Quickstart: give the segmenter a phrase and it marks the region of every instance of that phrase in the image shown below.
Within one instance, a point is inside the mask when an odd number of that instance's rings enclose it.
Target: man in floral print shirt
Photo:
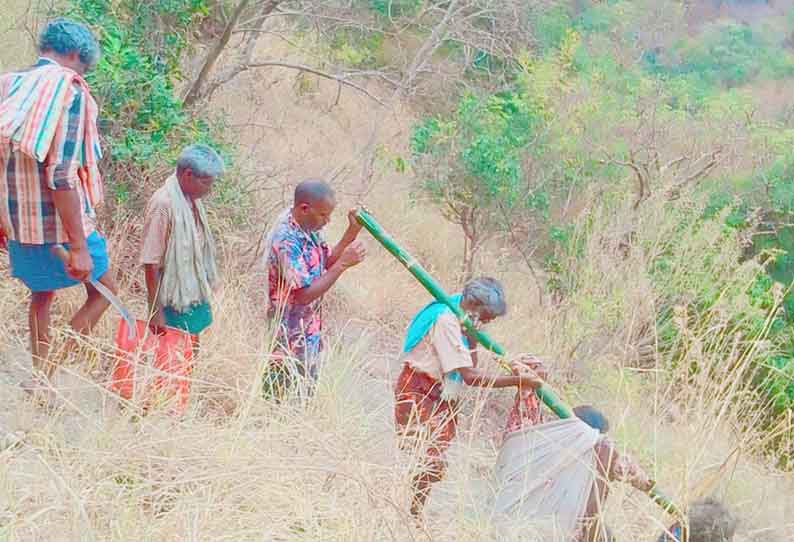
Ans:
[[[305,180],[296,187],[293,207],[282,215],[271,234],[273,239],[268,243],[267,258],[269,317],[277,323],[276,347],[265,382],[265,392],[281,395],[300,377],[307,378],[309,387],[316,381],[318,373],[318,361],[322,346],[322,297],[335,283],[345,271],[363,261],[366,252],[363,246],[356,238],[361,229],[355,218],[355,210],[350,211],[348,228],[339,242],[331,251],[319,232],[328,223],[336,205],[334,194],[328,183],[318,180]]]

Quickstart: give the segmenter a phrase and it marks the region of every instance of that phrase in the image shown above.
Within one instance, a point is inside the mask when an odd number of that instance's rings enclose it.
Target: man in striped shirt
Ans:
[[[115,286],[108,271],[108,258],[105,240],[96,230],[94,207],[102,200],[102,184],[97,165],[101,153],[96,123],[97,106],[82,76],[94,66],[99,56],[99,47],[88,27],[67,19],[56,19],[47,24],[40,37],[39,46],[40,58],[33,67],[18,72],[0,75],[0,226],[8,240],[8,249],[12,275],[22,281],[31,291],[29,318],[33,366],[33,380],[22,385],[29,392],[47,388],[57,364],[49,355],[50,310],[56,290],[84,283],[87,293],[86,302],[71,319],[70,324],[77,333],[85,334],[91,330],[108,306],[108,302],[86,281],[98,280],[115,292]],[[68,249],[68,257],[64,263],[52,251],[59,244]]]

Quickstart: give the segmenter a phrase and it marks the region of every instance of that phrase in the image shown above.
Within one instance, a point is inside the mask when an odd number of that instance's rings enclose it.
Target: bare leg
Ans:
[[[86,282],[84,285],[86,292],[86,300],[82,306],[74,315],[70,321],[71,328],[79,335],[89,335],[103,314],[110,304],[90,283]],[[69,354],[78,350],[78,340],[74,337],[69,337],[66,342],[61,353],[67,358]],[[110,273],[106,273],[98,280],[115,294],[116,292],[116,287]]]
[[[587,542],[614,542],[615,540],[610,528],[598,517],[594,518],[588,518],[583,525],[583,532],[580,540]]]
[[[192,362],[194,362],[198,356],[201,350],[200,339],[198,334],[192,336],[191,342],[192,350]]]
[[[87,297],[84,304],[73,317],[70,322],[71,327],[79,334],[84,335],[89,335],[109,305],[109,302],[89,283],[85,283]],[[107,271],[98,281],[104,285],[114,293],[118,292],[116,286],[111,274]]]
[[[51,305],[54,298],[54,290],[44,292],[32,292],[29,310],[29,326],[33,369],[50,379],[54,374],[55,366],[49,358],[50,335],[49,337]]]
[[[30,334],[33,374],[31,379],[21,384],[22,389],[45,405],[49,402],[48,383],[54,373],[56,366],[49,357],[50,338],[49,334],[51,305],[54,298],[54,291],[32,292],[29,310],[29,330]]]
[[[609,491],[609,484],[606,477],[606,472],[604,465],[601,461],[597,461],[597,474],[594,486],[591,490],[585,514],[581,521],[581,531],[579,540],[583,542],[604,542],[609,541],[607,530],[602,520],[602,513]]]
[[[426,469],[417,474],[413,480],[413,485],[414,493],[410,513],[418,519],[424,507],[432,485],[443,479],[446,465],[442,459],[433,459]]]

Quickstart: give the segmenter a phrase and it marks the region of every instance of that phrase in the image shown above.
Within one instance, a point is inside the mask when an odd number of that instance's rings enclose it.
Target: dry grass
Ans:
[[[230,274],[217,302],[217,322],[206,336],[205,352],[194,375],[192,403],[184,419],[177,421],[158,411],[139,419],[134,408],[121,410],[103,385],[108,373],[110,345],[115,316],[106,317],[95,338],[85,345],[84,361],[69,364],[60,376],[61,410],[48,416],[25,401],[15,386],[28,367],[23,340],[24,290],[13,281],[0,284],[1,352],[0,390],[5,406],[0,422],[6,431],[23,431],[24,444],[0,453],[0,540],[492,540],[517,539],[519,531],[498,534],[488,517],[489,480],[509,392],[474,393],[466,406],[469,421],[453,449],[449,478],[433,490],[426,529],[415,527],[406,515],[408,493],[407,472],[414,459],[397,451],[392,432],[389,372],[405,317],[426,299],[398,267],[373,248],[372,260],[343,279],[330,302],[329,353],[319,392],[313,401],[273,405],[258,398],[256,382],[268,349],[267,333],[255,316],[256,300],[245,297],[237,271]],[[604,254],[583,272],[591,274],[591,285],[570,302],[574,306],[554,309],[532,306],[533,294],[521,295],[527,284],[502,273],[514,302],[510,318],[493,329],[514,350],[535,348],[554,361],[551,367],[572,403],[593,402],[610,413],[617,436],[674,496],[685,501],[737,447],[740,461],[719,475],[713,491],[737,509],[743,520],[740,540],[787,540],[794,495],[793,480],[758,458],[759,435],[742,427],[751,406],[736,408],[735,403],[747,390],[731,385],[745,367],[740,360],[726,365],[724,377],[704,379],[683,390],[668,384],[678,380],[660,368],[638,372],[620,361],[627,335],[612,332],[645,315],[641,300],[648,287],[640,280],[622,285],[643,261],[626,261],[624,270]],[[621,540],[648,540],[668,521],[644,496],[617,486],[608,507],[609,523]],[[416,254],[445,244],[440,232],[431,240],[420,233],[433,228],[430,211],[393,209],[383,220]],[[600,329],[606,343],[577,364],[571,358],[571,337],[591,334]],[[80,297],[76,292],[63,297],[58,315],[71,313]],[[455,269],[443,268],[432,252],[428,260],[440,277],[454,277]],[[124,298],[140,309],[141,298],[129,293],[130,280],[122,280]]]
[[[35,51],[35,43],[38,30],[43,19],[43,14],[57,4],[59,0],[0,0],[0,12],[2,16],[0,20],[0,72],[26,66]]]

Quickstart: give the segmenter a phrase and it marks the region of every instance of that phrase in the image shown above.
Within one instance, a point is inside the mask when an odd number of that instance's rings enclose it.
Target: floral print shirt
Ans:
[[[292,294],[296,290],[308,287],[324,273],[330,252],[329,247],[318,232],[309,232],[300,227],[291,215],[275,231],[268,259],[268,292],[270,304],[270,317],[278,319],[278,349],[304,362],[315,362],[322,348],[322,326],[321,297],[307,304],[298,304],[294,302]]]

